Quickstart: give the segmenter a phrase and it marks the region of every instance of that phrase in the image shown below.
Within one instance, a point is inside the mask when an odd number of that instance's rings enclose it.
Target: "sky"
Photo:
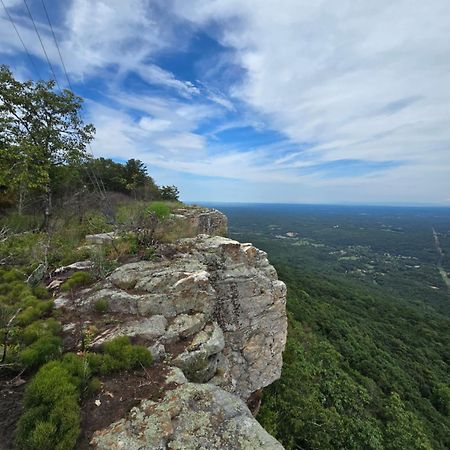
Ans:
[[[450,1],[446,0],[133,0],[44,0],[73,91],[85,98],[83,117],[96,126],[96,137],[92,146],[95,155],[123,161],[133,157],[142,160],[158,184],[177,184],[185,201],[294,203],[421,204],[450,205]],[[27,48],[28,57],[2,5],[0,5],[0,63],[9,65],[20,80],[53,77],[23,0],[2,0]],[[26,0],[61,89],[69,87],[41,0]]]

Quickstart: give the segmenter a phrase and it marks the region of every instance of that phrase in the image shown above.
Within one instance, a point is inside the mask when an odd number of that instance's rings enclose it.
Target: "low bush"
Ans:
[[[0,270],[0,333],[2,337],[2,359],[8,363],[11,370],[36,369],[42,364],[60,356],[60,340],[55,336],[61,332],[61,326],[55,319],[50,317],[54,305],[52,300],[43,300],[39,298],[49,297],[46,289],[40,286],[32,288],[26,284],[24,274],[17,270]]]
[[[80,271],[73,274],[61,285],[61,291],[69,291],[77,287],[84,286],[89,284],[93,282],[93,278],[91,274],[87,272]]]
[[[80,393],[70,373],[61,361],[55,361],[46,364],[42,367],[28,386],[24,398],[24,412],[18,422],[16,436],[16,445],[19,450],[69,450],[74,448],[80,429],[80,408],[78,402]]]
[[[37,297],[38,299],[45,300],[50,298],[50,295],[47,289],[43,286],[37,286],[32,289],[33,295]]]
[[[102,364],[100,369],[103,374],[114,371],[138,368],[142,366],[147,367],[151,365],[152,361],[152,356],[146,347],[131,344],[129,337],[125,336],[120,336],[104,344],[103,349],[104,355]]]
[[[101,391],[101,388],[102,384],[99,378],[95,377],[89,381],[87,391],[89,395],[92,395],[97,393]]]
[[[94,305],[94,309],[99,313],[105,313],[108,309],[108,300],[103,298],[98,300],[97,300]]]
[[[61,331],[61,324],[53,318],[50,318],[45,320],[38,320],[32,323],[26,327],[21,331],[21,336],[22,342],[26,345],[30,345],[34,342],[41,337],[46,336],[52,336],[58,335]]]
[[[171,212],[171,209],[166,203],[162,202],[152,202],[146,209],[146,213],[149,214],[154,214],[160,221],[169,217]]]
[[[46,335],[39,338],[29,346],[22,351],[20,353],[19,357],[22,364],[26,369],[34,369],[49,361],[60,357],[62,349],[61,346],[61,339],[55,336],[50,336]]]

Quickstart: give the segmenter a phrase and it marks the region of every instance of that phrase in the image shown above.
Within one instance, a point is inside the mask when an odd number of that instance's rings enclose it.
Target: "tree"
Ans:
[[[160,195],[162,200],[171,201],[178,201],[179,199],[179,191],[177,187],[172,185],[173,186],[162,186],[160,189]]]
[[[16,80],[8,67],[0,66],[0,160],[3,161],[0,167],[0,184],[7,182],[11,189],[15,189],[19,196],[19,210],[23,204],[23,196],[30,190],[36,189],[43,194],[44,229],[48,228],[52,207],[52,180],[56,168],[66,165],[76,165],[88,159],[86,146],[93,138],[95,130],[92,124],[85,125],[80,116],[82,99],[69,90],[64,90],[59,93],[54,91],[55,84],[54,80],[37,82],[29,81],[21,82]]]

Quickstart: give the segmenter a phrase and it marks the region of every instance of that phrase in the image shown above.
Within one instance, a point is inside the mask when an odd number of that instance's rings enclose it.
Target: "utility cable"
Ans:
[[[39,40],[44,53],[46,59],[52,73],[55,81],[60,91],[61,91],[61,88],[58,81],[54,70],[47,53],[41,37],[33,17],[26,1],[27,0],[23,0],[24,3],[28,12],[28,14],[33,24],[34,28]]]
[[[42,79],[42,78],[36,64],[26,46],[16,26],[14,21],[7,8],[3,0],[0,0],[2,4],[7,16],[17,35],[21,43],[24,50],[28,57],[38,76],[38,79]]]
[[[45,12],[46,17],[52,33],[53,37],[59,56],[68,85],[71,91],[73,92],[73,88],[72,88],[68,74],[62,56],[53,27],[45,4],[44,0],[41,0],[43,8]]]

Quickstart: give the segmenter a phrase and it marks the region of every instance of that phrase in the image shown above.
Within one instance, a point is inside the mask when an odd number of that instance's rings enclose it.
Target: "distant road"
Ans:
[[[439,239],[438,235],[434,228],[432,228],[433,235],[435,244],[438,254],[437,266],[442,278],[444,282],[447,286],[450,291],[450,280],[445,269],[443,268],[442,263],[442,262],[444,255]]]

